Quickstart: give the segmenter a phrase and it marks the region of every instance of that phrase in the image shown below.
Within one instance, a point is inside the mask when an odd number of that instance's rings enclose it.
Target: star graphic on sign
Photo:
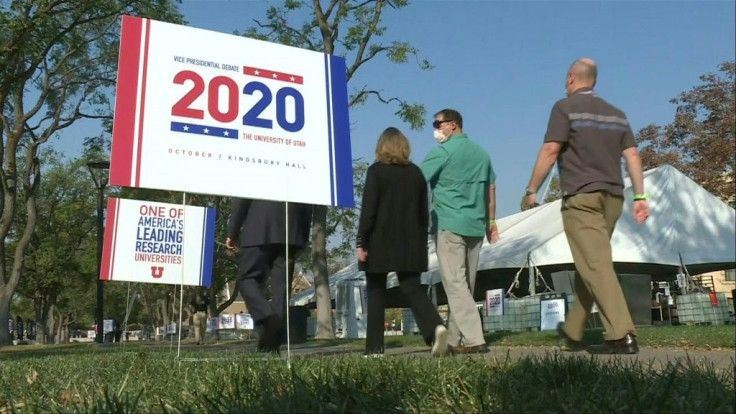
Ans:
[[[293,76],[291,76],[290,79],[291,81],[295,81],[295,77]]]
[[[202,131],[206,134],[210,133],[209,132],[209,129],[207,128],[206,128]]]
[[[226,130],[223,132],[224,136],[229,136],[229,131]]]
[[[255,75],[259,75],[260,74],[259,70],[255,70],[254,73]]]
[[[188,131],[189,129],[188,125],[184,125],[183,128],[184,131]]]
[[[273,78],[277,78],[278,76],[275,72],[272,76]]]

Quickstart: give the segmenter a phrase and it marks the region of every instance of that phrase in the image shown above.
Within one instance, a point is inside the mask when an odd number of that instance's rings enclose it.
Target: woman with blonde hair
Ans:
[[[447,352],[447,331],[436,309],[420,284],[420,274],[428,269],[427,237],[429,220],[427,185],[420,169],[409,160],[410,148],[408,140],[397,128],[389,127],[380,135],[376,148],[376,160],[367,171],[358,231],[357,252],[360,270],[365,270],[367,283],[368,317],[367,326],[366,355],[384,354],[384,314],[386,294],[386,281],[388,272],[396,272],[402,293],[409,302],[426,343],[432,346],[431,353],[437,357]]]

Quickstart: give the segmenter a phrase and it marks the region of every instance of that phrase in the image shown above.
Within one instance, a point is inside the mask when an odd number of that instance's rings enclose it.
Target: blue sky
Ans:
[[[432,113],[446,107],[455,108],[463,114],[466,133],[490,153],[497,176],[498,216],[502,217],[519,211],[519,203],[543,138],[550,109],[555,101],[563,97],[565,73],[571,62],[580,57],[592,57],[599,65],[597,94],[626,112],[635,132],[650,123],[665,124],[673,120],[675,106],[668,100],[700,83],[699,76],[717,70],[718,64],[735,58],[734,1],[510,1],[416,0],[403,10],[388,10],[383,20],[387,30],[382,39],[386,42],[398,39],[408,41],[435,66],[433,70],[421,71],[415,64],[395,65],[384,59],[375,59],[361,68],[351,82],[351,90],[365,85],[412,102],[423,103],[428,111],[428,121],[423,131],[412,131],[395,116],[396,107],[372,102],[351,111],[353,156],[372,160],[376,138],[386,126],[398,126],[412,142],[412,159],[418,164],[435,144],[430,124]],[[282,3],[250,0],[185,0],[180,8],[191,26],[227,33],[244,30],[253,24],[253,19],[264,20],[267,5]],[[79,151],[80,135],[96,135],[76,128],[55,140],[55,146],[70,155]]]

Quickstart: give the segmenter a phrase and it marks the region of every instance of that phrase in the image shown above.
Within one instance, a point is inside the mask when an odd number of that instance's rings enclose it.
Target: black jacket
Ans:
[[[228,225],[227,237],[239,241],[239,247],[249,247],[272,244],[288,244],[293,246],[304,247],[308,243],[312,217],[312,206],[299,203],[289,203],[288,209],[289,217],[289,229],[288,242],[286,233],[285,202],[233,198]]]
[[[358,263],[361,270],[378,273],[395,271],[422,272],[427,270],[428,262],[427,244],[428,224],[428,204],[427,185],[420,169],[415,164],[401,165],[374,163],[368,168],[362,201],[357,244],[368,252],[367,263]]]

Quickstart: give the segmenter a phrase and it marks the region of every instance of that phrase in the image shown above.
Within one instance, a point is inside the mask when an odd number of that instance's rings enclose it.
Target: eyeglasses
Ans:
[[[434,129],[438,129],[443,123],[449,122],[453,122],[453,120],[445,120],[439,121],[441,120],[437,120],[433,121],[432,125]]]

